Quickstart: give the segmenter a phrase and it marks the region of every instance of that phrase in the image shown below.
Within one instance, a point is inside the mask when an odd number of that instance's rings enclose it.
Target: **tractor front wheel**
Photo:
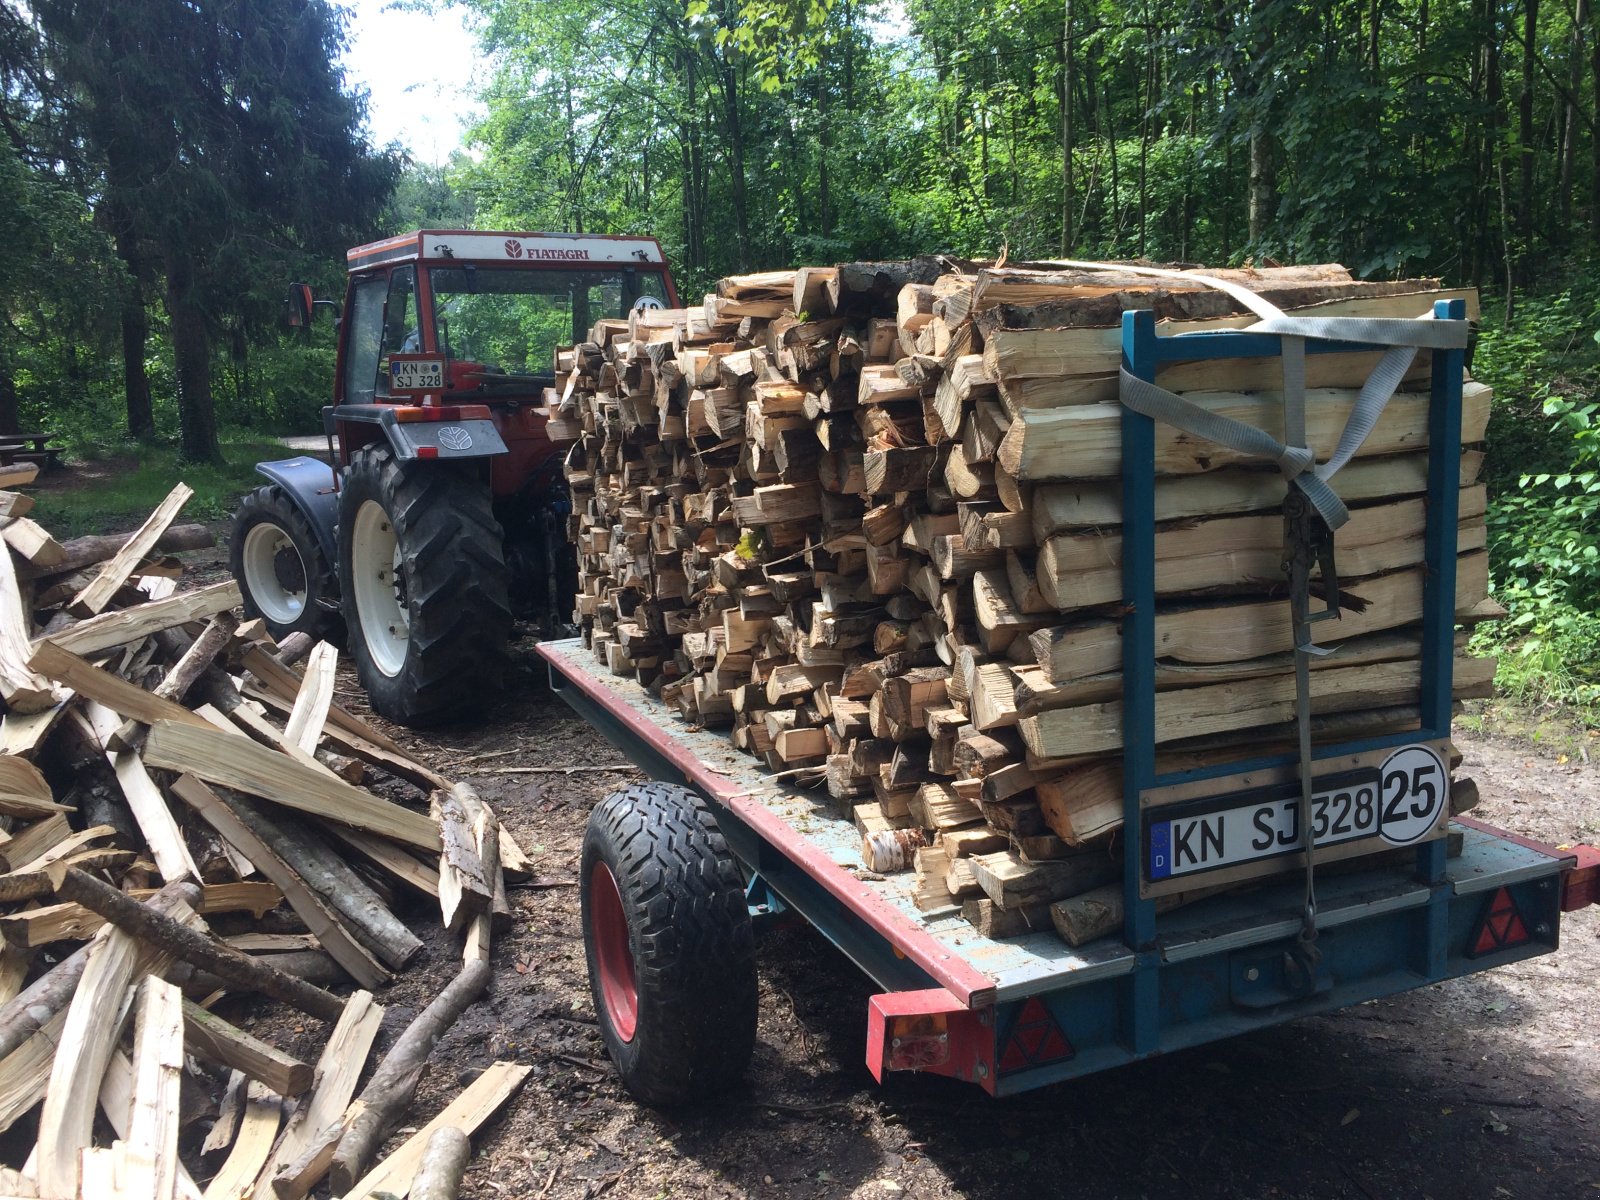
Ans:
[[[339,636],[340,624],[337,608],[337,580],[309,522],[278,485],[266,485],[245,496],[236,512],[229,546],[231,572],[240,586],[246,615],[263,619],[272,635],[280,641],[291,633],[304,632],[315,640]]]
[[[655,783],[629,786],[605,798],[591,813],[583,844],[579,881],[583,929],[591,990],[603,1039],[626,1088],[641,1102],[662,1108],[711,1099],[742,1076],[754,1047],[757,1018],[757,981],[753,932],[740,870],[704,800],[684,787]]]
[[[353,455],[341,488],[339,516],[340,579],[358,674],[375,712],[408,726],[425,727],[470,714],[480,707],[498,679],[511,621],[501,528],[493,516],[487,484],[451,463],[399,463],[387,447],[367,446]]]

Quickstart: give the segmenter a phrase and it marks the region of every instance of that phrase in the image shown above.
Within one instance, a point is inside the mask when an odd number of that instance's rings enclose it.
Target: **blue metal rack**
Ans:
[[[1161,1049],[1160,955],[1155,903],[1141,895],[1144,847],[1141,797],[1154,788],[1297,764],[1297,756],[1257,758],[1160,776],[1156,770],[1155,420],[1125,407],[1122,416],[1122,553],[1125,614],[1123,626],[1124,837],[1124,937],[1137,962],[1125,985],[1131,990],[1123,1012],[1122,1044],[1136,1057]],[[1451,722],[1457,525],[1459,502],[1463,350],[1446,348],[1432,353],[1420,710],[1421,729],[1316,749],[1314,757],[1321,760],[1449,736]],[[1159,337],[1152,311],[1123,314],[1123,366],[1136,377],[1156,383],[1162,365],[1179,361],[1281,356],[1279,335],[1232,331]],[[1429,978],[1442,975],[1447,957],[1448,895],[1437,887],[1427,913],[1422,969]],[[1436,839],[1417,848],[1417,871],[1420,882],[1436,885],[1445,875],[1445,842]],[[1386,347],[1308,339],[1307,354],[1382,351]],[[1465,303],[1457,299],[1434,303],[1435,319],[1465,320]]]

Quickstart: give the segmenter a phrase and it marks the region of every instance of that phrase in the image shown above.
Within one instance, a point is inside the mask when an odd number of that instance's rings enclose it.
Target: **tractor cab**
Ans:
[[[635,307],[676,306],[676,294],[659,244],[653,239],[588,235],[422,231],[351,250],[335,404],[542,401],[542,389],[552,385],[555,346],[584,341],[596,319],[625,317]]]
[[[499,668],[514,615],[547,634],[559,634],[570,617],[578,572],[566,521],[571,508],[558,450],[545,433],[556,347],[585,341],[595,321],[679,303],[662,249],[652,238],[601,235],[425,230],[352,249],[331,399],[323,414],[331,465],[308,456],[257,464],[270,482],[244,498],[236,515],[231,554],[247,612],[264,617],[274,635],[337,636],[341,629],[373,708],[390,719],[417,726],[452,719],[482,703]],[[305,284],[291,288],[291,319],[309,324],[316,302]]]

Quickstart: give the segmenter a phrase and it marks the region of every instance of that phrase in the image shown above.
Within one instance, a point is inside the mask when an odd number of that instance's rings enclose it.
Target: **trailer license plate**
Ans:
[[[1293,782],[1155,809],[1147,824],[1146,859],[1149,880],[1155,881],[1195,875],[1297,853],[1301,847],[1298,784]],[[1430,746],[1412,745],[1393,752],[1380,767],[1368,767],[1314,780],[1311,808],[1313,841],[1319,848],[1371,838],[1396,847],[1418,842],[1436,827],[1448,798],[1448,776],[1443,761]]]

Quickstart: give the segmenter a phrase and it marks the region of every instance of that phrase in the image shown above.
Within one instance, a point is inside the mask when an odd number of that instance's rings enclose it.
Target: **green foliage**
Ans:
[[[180,464],[177,446],[154,447],[134,442],[115,443],[93,449],[79,460],[90,486],[67,490],[43,488],[34,492],[36,503],[33,515],[60,538],[132,528],[142,521],[180,479],[194,489],[196,495],[184,506],[183,519],[191,521],[219,521],[228,517],[236,506],[240,495],[261,483],[253,464],[285,455],[283,444],[254,438],[247,432],[224,429],[221,434],[223,458],[219,464]]]
[[[1497,390],[1489,431],[1491,505],[1487,522],[1495,596],[1509,610],[1507,619],[1478,633],[1477,646],[1502,655],[1501,685],[1523,698],[1553,699],[1589,708],[1600,705],[1600,404],[1594,399],[1600,369],[1591,332],[1600,321],[1595,295],[1568,291],[1547,299],[1523,298],[1512,323],[1483,331],[1474,356],[1474,373]]]

